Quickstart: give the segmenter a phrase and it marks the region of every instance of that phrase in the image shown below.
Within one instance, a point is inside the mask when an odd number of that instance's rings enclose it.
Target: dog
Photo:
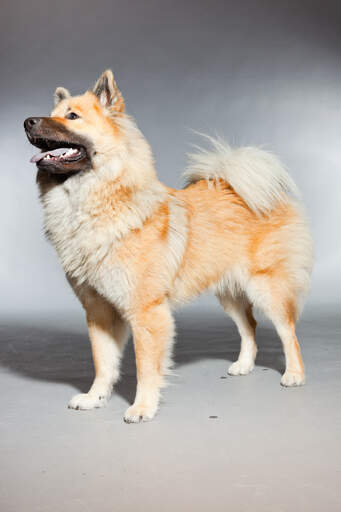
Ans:
[[[37,181],[43,208],[46,235],[55,247],[68,281],[85,310],[95,369],[95,378],[89,392],[75,395],[67,405],[73,409],[93,409],[106,404],[119,377],[120,359],[130,331],[133,337],[136,358],[137,384],[135,401],[125,412],[124,419],[128,424],[151,420],[157,412],[161,389],[170,370],[173,340],[175,331],[172,310],[208,289],[213,290],[224,310],[234,321],[242,338],[239,358],[228,369],[229,375],[247,375],[254,367],[257,350],[255,338],[256,323],[252,308],[258,308],[272,321],[283,344],[286,368],[280,382],[284,386],[304,385],[305,373],[295,328],[310,283],[313,258],[312,239],[298,196],[297,187],[275,155],[254,147],[232,148],[222,140],[209,137],[210,147],[190,156],[190,163],[185,173],[186,185],[181,191],[167,187],[158,180],[150,147],[132,118],[126,114],[124,99],[110,69],[101,75],[92,91],[72,97],[67,89],[58,86],[54,94],[55,105],[50,117],[30,117],[23,123],[29,141],[41,151],[30,160],[38,166]]]

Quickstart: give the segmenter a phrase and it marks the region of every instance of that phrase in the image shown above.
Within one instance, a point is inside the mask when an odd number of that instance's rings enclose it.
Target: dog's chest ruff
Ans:
[[[98,184],[95,177],[82,184],[76,180],[53,189],[46,193],[42,198],[45,216],[44,220],[46,235],[55,247],[62,265],[65,272],[77,285],[88,284],[116,304],[125,307],[134,278],[116,254],[118,248],[127,234],[133,229],[141,228],[143,223],[165,198],[165,189],[159,186],[135,193],[133,202],[123,204],[116,210],[98,194],[94,193]]]
[[[112,252],[116,238],[112,236],[111,232],[114,227],[110,224],[99,226],[99,216],[92,216],[91,211],[87,208],[88,198],[86,192],[79,189],[76,193],[63,186],[51,190],[43,199],[45,218],[45,228],[47,236],[56,249],[65,272],[80,284],[85,281],[90,281],[98,271],[101,264],[110,251]]]

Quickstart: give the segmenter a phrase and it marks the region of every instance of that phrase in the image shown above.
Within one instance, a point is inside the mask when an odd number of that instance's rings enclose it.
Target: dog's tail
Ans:
[[[287,202],[289,194],[299,195],[297,187],[277,157],[271,153],[255,147],[249,147],[231,148],[226,142],[205,135],[212,144],[212,150],[200,149],[198,153],[189,155],[189,165],[184,175],[187,185],[194,183],[202,179],[211,180],[217,180],[221,179],[229,183],[234,190],[256,214],[267,214],[280,203]]]

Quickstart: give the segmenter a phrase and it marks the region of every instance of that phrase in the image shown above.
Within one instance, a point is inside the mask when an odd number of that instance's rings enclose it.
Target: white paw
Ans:
[[[158,407],[150,407],[143,405],[134,404],[128,408],[125,413],[124,418],[125,423],[137,423],[152,420],[155,415]]]
[[[281,379],[281,385],[287,387],[304,385],[305,381],[305,376],[303,372],[300,372],[286,371],[283,375]]]
[[[107,396],[103,395],[86,393],[82,394],[78,394],[72,397],[68,404],[68,408],[79,410],[87,410],[95,408],[99,408],[105,406],[106,406],[108,400]]]
[[[229,368],[228,370],[228,374],[233,376],[240,375],[246,375],[252,371],[254,367],[254,362],[252,361],[240,361],[238,360],[232,364]]]

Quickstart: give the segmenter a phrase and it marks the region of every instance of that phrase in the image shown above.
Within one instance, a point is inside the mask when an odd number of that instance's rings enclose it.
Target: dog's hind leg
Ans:
[[[135,349],[137,376],[137,387],[135,400],[133,405],[128,408],[124,416],[124,421],[128,423],[135,423],[149,420],[153,418],[157,410],[160,397],[160,390],[164,385],[164,376],[167,372],[170,361],[170,355],[174,333],[174,323],[169,306],[166,301],[163,302],[155,301],[155,303],[142,309],[135,314],[132,320],[132,329]]]
[[[234,321],[241,337],[241,347],[238,360],[229,367],[228,372],[231,375],[245,375],[253,370],[257,351],[257,347],[255,339],[256,322],[252,313],[252,307],[251,305],[245,296],[234,297],[227,291],[222,294],[216,294],[224,310]]]
[[[285,356],[286,366],[285,372],[281,379],[281,384],[286,387],[303,385],[305,382],[305,370],[301,355],[300,347],[297,339],[295,325],[295,316],[292,312],[292,306],[290,302],[286,302],[281,308],[274,307],[270,312],[266,311],[267,315],[272,321],[282,342],[284,352]]]
[[[300,349],[295,330],[295,323],[291,321],[282,321],[276,322],[275,320],[275,325],[282,342],[286,361],[286,369],[281,379],[281,384],[286,387],[303,385],[305,382],[305,372]]]
[[[75,409],[89,409],[101,407],[105,405],[110,397],[113,386],[119,378],[119,369],[122,352],[128,337],[129,331],[127,325],[116,310],[104,299],[92,290],[90,293],[79,295],[86,312],[89,333],[95,370],[95,379],[88,393],[79,394],[74,396],[69,402],[68,407]]]
[[[295,330],[295,324],[298,314],[297,299],[295,289],[288,286],[289,278],[275,276],[270,279],[265,277],[253,279],[248,290],[255,303],[273,323],[282,342],[286,363],[286,370],[282,377],[281,382],[282,386],[296,386],[303,385],[305,381],[305,372],[300,349]]]

